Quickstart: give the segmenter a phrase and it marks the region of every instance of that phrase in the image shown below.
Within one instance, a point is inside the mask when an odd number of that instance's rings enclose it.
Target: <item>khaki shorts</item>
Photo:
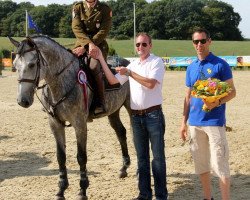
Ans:
[[[210,171],[214,175],[218,177],[230,177],[229,162],[229,153],[228,146],[225,133],[225,127],[213,126],[205,126],[201,127],[197,126],[189,126],[191,139],[190,142],[190,150],[192,154],[193,160],[194,158],[195,170],[196,174],[202,174]]]

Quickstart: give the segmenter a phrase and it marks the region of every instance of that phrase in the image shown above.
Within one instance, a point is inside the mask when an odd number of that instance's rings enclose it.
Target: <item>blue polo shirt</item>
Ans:
[[[195,82],[199,79],[216,78],[222,81],[225,81],[232,78],[232,72],[230,67],[227,62],[211,53],[205,58],[206,59],[201,61],[198,59],[193,62],[188,66],[186,74],[186,87],[192,88]],[[226,124],[225,113],[226,105],[224,104],[211,110],[210,112],[206,112],[202,110],[203,103],[200,98],[191,97],[190,106],[189,117],[188,121],[191,126],[222,126]]]

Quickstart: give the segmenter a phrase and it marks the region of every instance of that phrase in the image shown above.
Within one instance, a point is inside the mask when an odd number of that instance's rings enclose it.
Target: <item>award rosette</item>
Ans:
[[[88,99],[87,84],[87,77],[84,71],[83,70],[79,70],[78,73],[78,83],[82,86],[83,90],[83,92],[84,102],[83,102],[85,106],[85,111],[87,111],[88,107]]]

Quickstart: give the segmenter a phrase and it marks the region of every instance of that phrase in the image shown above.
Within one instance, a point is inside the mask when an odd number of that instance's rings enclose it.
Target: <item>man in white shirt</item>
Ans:
[[[133,200],[151,200],[152,198],[151,180],[150,169],[150,157],[149,146],[150,142],[153,155],[152,166],[154,181],[155,194],[156,200],[167,200],[168,194],[166,183],[166,164],[164,148],[165,148],[164,138],[165,130],[165,121],[161,105],[163,101],[162,94],[162,86],[165,70],[164,64],[161,58],[149,53],[152,47],[151,37],[146,33],[139,33],[136,38],[136,50],[139,56],[138,60],[134,61],[126,67],[116,67],[117,74],[113,75],[100,52],[97,57],[101,64],[104,72],[110,84],[114,84],[118,83],[122,84],[129,80],[130,82],[130,94],[132,114],[132,123],[134,143],[136,149],[138,166],[138,178],[139,196]]]

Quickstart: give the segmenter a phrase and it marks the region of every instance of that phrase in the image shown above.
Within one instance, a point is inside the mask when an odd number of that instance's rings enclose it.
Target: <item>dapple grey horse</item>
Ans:
[[[48,114],[49,118],[49,124],[56,141],[57,149],[57,158],[59,166],[59,190],[56,195],[56,199],[65,199],[64,193],[68,186],[66,163],[65,140],[65,127],[66,122],[71,124],[75,131],[77,142],[77,158],[80,168],[80,191],[77,197],[79,199],[87,199],[87,189],[89,184],[86,165],[87,163],[87,154],[86,150],[87,138],[87,121],[91,120],[96,117],[89,112],[91,103],[93,99],[93,91],[88,87],[86,87],[86,79],[81,79],[82,84],[79,84],[78,76],[79,72],[79,59],[72,54],[72,53],[55,41],[47,36],[39,35],[27,37],[27,38],[20,42],[13,39],[9,38],[12,43],[17,47],[17,54],[13,63],[18,71],[18,95],[17,100],[19,105],[26,108],[30,107],[33,102],[35,92],[39,87],[38,85],[41,80],[45,81],[46,85],[43,89],[41,102]],[[128,152],[127,145],[126,130],[121,121],[119,115],[119,110],[123,105],[127,109],[130,117],[130,107],[129,84],[128,82],[116,90],[106,91],[105,94],[106,109],[107,111],[104,115],[108,116],[110,124],[115,131],[121,146],[123,161],[123,165],[120,171],[120,178],[128,176],[126,171],[130,164],[130,158]],[[80,76],[85,76],[82,72]]]

